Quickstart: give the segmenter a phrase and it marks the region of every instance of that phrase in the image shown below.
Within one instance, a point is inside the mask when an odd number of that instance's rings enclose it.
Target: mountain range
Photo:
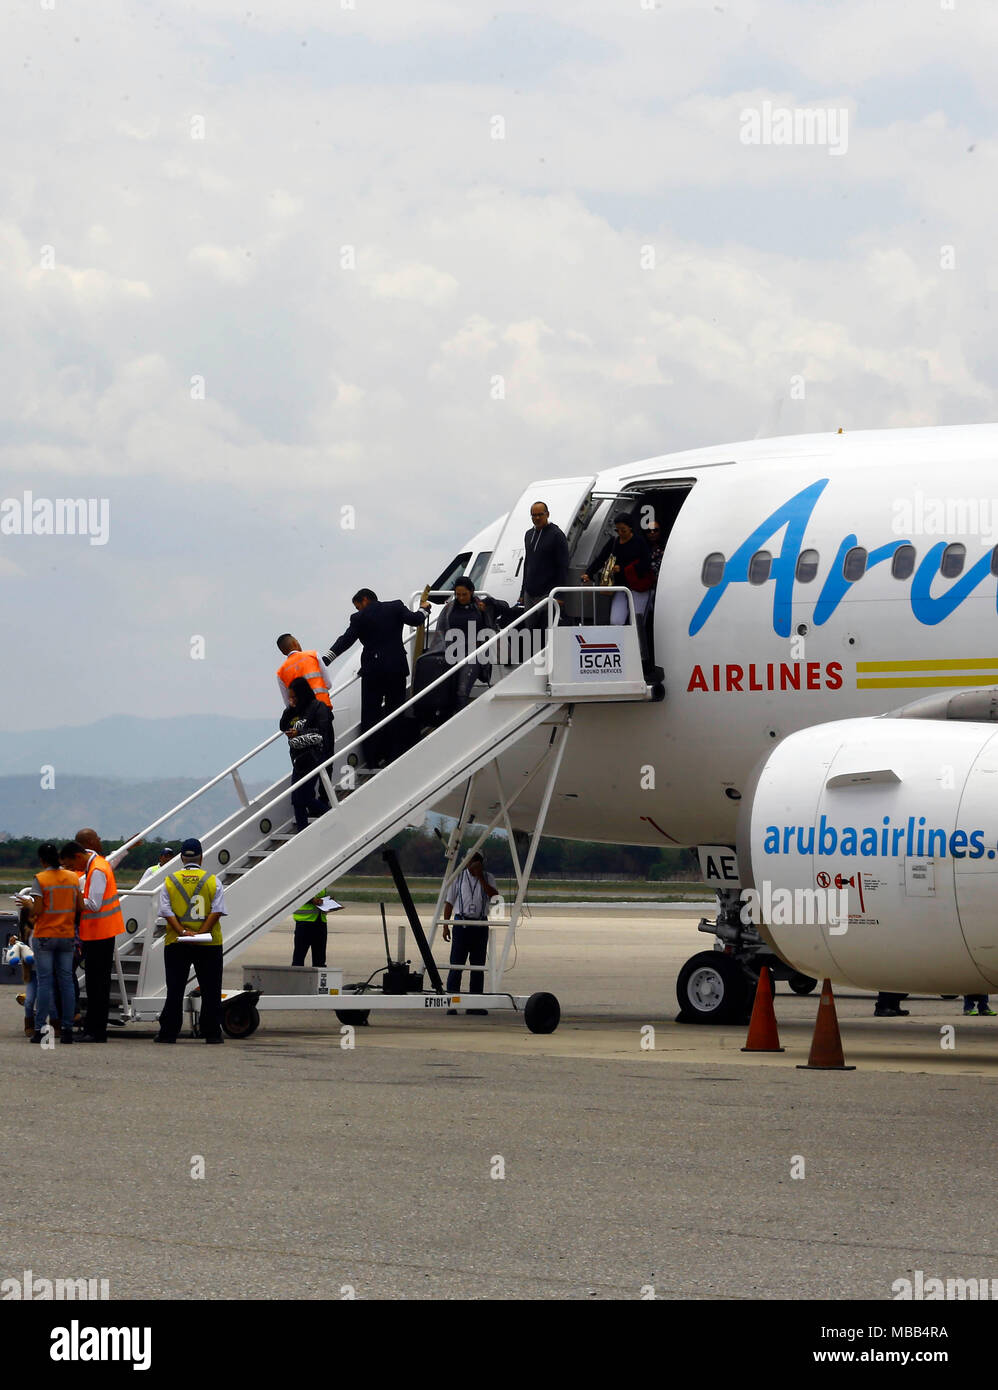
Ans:
[[[200,785],[277,731],[277,719],[247,719],[218,715],[198,715],[151,718],[117,714],[83,726],[0,733],[0,777],[33,774],[40,778],[42,768],[53,767],[57,779],[61,775],[138,779],[196,777]],[[287,768],[289,759],[282,739],[251,763],[245,774],[256,781],[270,781]]]
[[[67,838],[83,825],[95,826],[107,840],[127,836],[144,827],[275,732],[276,720],[204,715],[158,718],[118,715],[82,726],[0,733],[0,833]],[[237,805],[234,786],[228,778],[189,811],[155,832],[166,838],[206,831]],[[281,739],[258,755],[240,772],[250,794],[265,788],[290,767],[285,741]]]

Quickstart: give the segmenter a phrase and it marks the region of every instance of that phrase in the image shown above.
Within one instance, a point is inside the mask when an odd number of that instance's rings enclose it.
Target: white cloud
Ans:
[[[253,278],[256,269],[251,254],[246,248],[237,247],[227,247],[205,244],[192,248],[188,256],[191,265],[204,271],[220,282],[231,285],[245,285]]]
[[[429,308],[438,306],[453,298],[459,287],[458,282],[452,275],[425,264],[409,264],[390,270],[379,272],[363,279],[375,297],[381,299],[406,301]]]
[[[30,547],[0,550],[10,583],[32,593],[33,605],[7,605],[11,642],[27,642],[35,602],[52,605],[78,586],[114,626],[129,660],[88,683],[74,719],[130,707],[157,714],[235,700],[246,715],[269,709],[270,685],[244,674],[269,661],[274,622],[330,638],[344,617],[343,600],[365,576],[406,596],[529,481],[700,443],[750,436],[770,417],[784,430],[964,421],[995,414],[991,234],[998,194],[992,63],[994,10],[968,1],[943,17],[931,5],[673,0],[653,12],[607,0],[552,0],[536,15],[456,0],[340,5],[334,0],[266,0],[258,12],[235,0],[176,0],[167,13],[99,0],[82,10],[14,8],[0,118],[20,132],[0,170],[0,367],[5,385],[0,454],[6,489],[98,489],[112,498],[112,541],[100,555]],[[811,148],[747,148],[738,140],[740,109],[759,101],[845,106],[850,112],[849,153],[838,160]],[[177,614],[212,629],[214,687],[157,634]],[[61,722],[65,694],[45,688],[32,718]],[[83,659],[85,626],[69,631],[70,660]],[[807,403],[788,402],[789,379],[806,377]],[[340,528],[342,506],[356,508],[356,531]],[[493,115],[504,115],[506,139],[490,139]],[[355,247],[357,270],[341,267],[342,246]],[[941,246],[955,247],[955,270],[942,268]],[[41,247],[54,247],[55,269],[41,269]]]

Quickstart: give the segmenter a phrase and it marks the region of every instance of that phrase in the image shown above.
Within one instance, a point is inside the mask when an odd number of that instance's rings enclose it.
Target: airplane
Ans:
[[[478,589],[515,605],[519,595],[530,504],[541,499],[568,538],[574,587],[622,510],[659,521],[666,546],[646,627],[658,703],[578,705],[544,831],[554,836],[628,844],[698,847],[702,870],[718,894],[717,919],[700,925],[715,936],[714,949],[694,954],[676,981],[681,1020],[719,1023],[743,1017],[762,964],[803,994],[821,977],[863,989],[985,994],[998,987],[998,650],[993,646],[998,578],[998,511],[989,486],[998,452],[998,424],[778,437],[685,451],[575,477],[532,481],[504,514],[466,541],[429,587],[439,603],[460,574],[469,574]],[[502,756],[503,777],[512,785],[536,756],[537,732]],[[356,648],[334,667],[333,697],[343,693],[358,669]],[[529,824],[539,806],[527,789],[514,828]],[[445,800],[433,809],[456,816],[457,804]]]

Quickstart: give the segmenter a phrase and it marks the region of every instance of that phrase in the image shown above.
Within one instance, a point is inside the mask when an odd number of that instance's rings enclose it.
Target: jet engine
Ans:
[[[998,725],[945,718],[881,716],[840,721],[804,729],[785,738],[757,768],[743,795],[738,831],[738,858],[743,884],[743,907],[773,951],[803,974],[873,989],[946,994],[991,992],[998,989]]]

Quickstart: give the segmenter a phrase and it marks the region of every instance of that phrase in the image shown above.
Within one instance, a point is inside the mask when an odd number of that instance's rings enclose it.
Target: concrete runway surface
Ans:
[[[341,1298],[509,1298],[564,1299],[659,1298],[891,1298],[891,1283],[917,1269],[940,1277],[998,1277],[998,1243],[991,1191],[998,1053],[998,1019],[962,1019],[960,1001],[913,999],[910,1019],[874,1020],[871,996],[847,993],[837,1003],[850,1073],[803,1072],[818,997],[776,996],[784,1055],[743,1055],[744,1029],[676,1026],[674,980],[682,961],[711,942],[696,931],[696,909],[537,908],[521,930],[511,990],[551,989],[562,1001],[563,1023],[553,1036],[532,1036],[515,1014],[479,1018],[376,1014],[345,1051],[334,1015],[267,1014],[254,1037],[210,1050],[196,1040],[155,1048],[150,1025],[118,1030],[107,1047],[29,1048],[11,989],[0,991],[0,1065],[7,1080],[0,1101],[5,1171],[23,1185],[18,1199],[0,1203],[0,1276],[107,1278],[113,1298]],[[380,920],[373,904],[332,915],[328,959],[353,979],[367,975],[383,957]],[[240,984],[242,964],[290,962],[290,920],[240,959],[225,978]],[[642,1050],[642,1025],[655,1026],[655,1050]],[[955,1049],[940,1046],[946,1024],[955,1024]],[[206,1176],[191,1178],[200,1155]]]

